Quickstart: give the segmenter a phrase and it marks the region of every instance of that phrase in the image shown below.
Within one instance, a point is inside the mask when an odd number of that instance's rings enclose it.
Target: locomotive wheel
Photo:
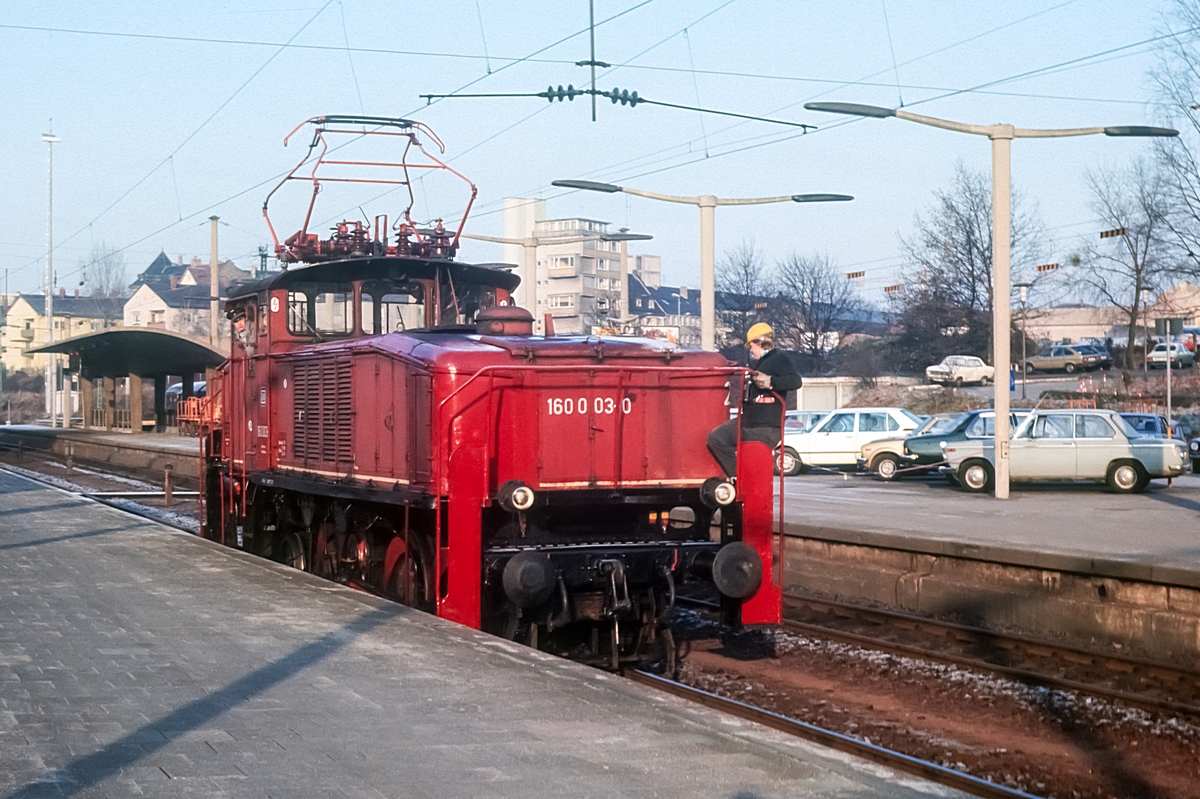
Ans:
[[[283,564],[301,571],[308,571],[308,552],[303,540],[298,533],[293,532],[284,536],[279,545],[279,561]]]
[[[654,674],[664,675],[673,679],[677,676],[677,652],[673,635],[670,627],[664,625],[655,631],[654,638],[638,666],[640,670],[647,671]]]
[[[371,558],[371,550],[368,533],[355,531],[346,535],[342,558],[342,566],[349,580],[365,585],[369,585]]]
[[[431,613],[434,606],[431,577],[433,568],[424,540],[418,535],[411,535],[410,540],[410,551],[404,551],[403,538],[394,538],[389,547],[399,546],[400,550],[388,580],[387,591],[412,607]]]

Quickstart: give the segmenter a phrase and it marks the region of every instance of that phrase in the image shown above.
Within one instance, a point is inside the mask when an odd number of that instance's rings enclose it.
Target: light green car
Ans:
[[[1184,441],[1139,435],[1116,411],[1048,409],[1032,413],[1014,430],[1010,443],[1010,480],[1015,481],[1056,480],[1094,480],[1104,482],[1110,490],[1119,493],[1138,493],[1145,489],[1151,479],[1177,477],[1184,473],[1187,455]],[[940,469],[968,491],[983,492],[992,489],[994,478],[994,438],[946,442],[943,451],[948,464]]]

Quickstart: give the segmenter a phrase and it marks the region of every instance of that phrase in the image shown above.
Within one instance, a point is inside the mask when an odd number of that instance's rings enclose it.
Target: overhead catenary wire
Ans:
[[[196,128],[167,156],[89,222],[61,242],[65,243],[73,239],[97,221],[128,196],[157,171],[166,164],[191,141],[261,73],[284,49],[280,48],[257,69],[215,110]],[[296,31],[288,41],[292,41],[307,29],[334,0],[326,0],[325,4]]]
[[[1125,46],[1122,48],[1112,48],[1100,54],[1093,54],[1089,56],[1085,56],[1055,65],[1051,65],[1023,73],[994,81],[990,81],[985,84],[980,84],[980,86],[988,86],[992,87],[997,86],[1009,81],[1023,79],[1031,75],[1035,75],[1039,73],[1045,74],[1051,70],[1062,67],[1065,65],[1085,62],[1089,59],[1093,59],[1097,58],[1101,55],[1142,45],[1155,40],[1151,39]],[[754,138],[766,139],[765,140],[752,143],[746,146],[740,147],[728,147],[722,154],[732,154],[738,152],[742,152],[760,147],[764,147],[773,144],[781,143],[795,137],[795,135],[771,135]],[[634,177],[643,176],[669,170],[670,169],[676,169],[687,166],[703,159],[689,159],[678,163],[669,164],[660,168],[644,171],[637,175],[629,176]],[[205,208],[205,211],[210,210],[232,200],[269,182],[269,180],[258,183],[253,186],[229,196],[224,199]],[[979,87],[969,87],[965,89],[956,89],[953,93],[961,93],[973,91],[978,91]],[[647,4],[641,3],[621,13],[623,14]],[[126,247],[133,247],[150,236],[142,238],[136,241]],[[1008,27],[1020,21],[1018,20],[1000,27]],[[838,85],[853,85],[854,82],[843,82]],[[195,215],[195,213],[202,213],[202,211],[186,215],[185,219]],[[927,102],[937,98],[930,98],[919,102]],[[910,59],[909,63],[916,60],[924,56],[920,56],[915,59]],[[610,168],[619,168],[619,165],[610,165]],[[546,48],[541,48],[538,52],[545,52]],[[1069,3],[1065,3],[1053,8],[1058,8]],[[161,229],[155,233],[149,235],[151,236],[156,235]],[[831,129],[837,126],[830,126],[826,129]],[[162,229],[169,229],[169,225]],[[979,36],[986,35],[986,31],[984,34],[979,34]],[[531,57],[526,57],[526,60],[530,60]],[[345,49],[343,48],[332,48],[335,49]],[[560,43],[565,40],[559,40]],[[940,48],[944,50],[948,48]],[[650,3],[650,0],[645,1]],[[127,249],[122,247],[122,250]],[[646,158],[644,156],[639,158]],[[978,36],[972,38],[978,38]],[[638,68],[636,66],[632,68]],[[947,46],[952,47],[953,45]]]

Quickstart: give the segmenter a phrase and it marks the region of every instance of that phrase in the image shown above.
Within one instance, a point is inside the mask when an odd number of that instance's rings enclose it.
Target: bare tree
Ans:
[[[1195,0],[1175,0],[1160,25],[1161,33],[1170,35],[1160,41],[1157,65],[1150,72],[1160,102],[1159,106],[1169,121],[1180,129],[1181,135],[1175,138],[1158,138],[1153,141],[1158,163],[1171,188],[1165,225],[1181,248],[1192,270],[1200,268],[1200,107],[1196,104],[1200,93],[1200,3]]]
[[[824,362],[827,353],[836,343],[835,337],[861,331],[867,321],[871,308],[857,293],[855,284],[846,277],[827,253],[802,256],[794,254],[777,266],[778,296],[773,309],[777,323],[777,337],[781,342],[807,355],[815,367]]]
[[[123,254],[118,250],[103,242],[94,243],[89,256],[80,263],[85,291],[92,296],[99,297],[121,296],[125,292],[128,281],[128,265]]]
[[[990,319],[993,306],[992,279],[993,270],[992,205],[991,178],[985,174],[971,171],[960,161],[956,166],[954,180],[949,190],[935,192],[935,201],[925,216],[917,215],[915,237],[901,241],[909,262],[908,282],[911,288],[904,295],[905,307],[937,307],[945,309],[946,316],[955,318],[958,326],[981,327],[978,337],[986,339],[990,351]],[[1014,191],[1010,246],[1013,275],[1031,271],[1042,254],[1045,229],[1035,206],[1029,206]]]
[[[1079,270],[1080,278],[1099,300],[1118,307],[1128,325],[1125,367],[1132,368],[1133,349],[1140,315],[1143,309],[1143,292],[1157,292],[1176,271],[1171,255],[1170,229],[1167,223],[1170,212],[1170,182],[1164,172],[1145,159],[1140,159],[1127,168],[1089,170],[1085,178],[1092,197],[1091,207],[1106,228],[1122,231],[1118,235],[1084,242],[1081,248]]]
[[[725,253],[715,277],[715,284],[717,295],[717,314],[719,325],[725,332],[724,347],[740,347],[744,344],[746,333],[753,324],[762,321],[769,321],[770,301],[775,292],[774,281],[761,252],[757,249],[753,240],[745,240],[737,247]]]

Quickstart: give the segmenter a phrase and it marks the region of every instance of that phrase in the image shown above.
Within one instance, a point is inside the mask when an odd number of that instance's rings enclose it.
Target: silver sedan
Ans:
[[[1032,414],[1014,431],[1010,444],[1010,478],[1015,481],[1090,479],[1103,482],[1115,493],[1138,493],[1145,489],[1151,479],[1176,477],[1183,474],[1187,453],[1182,441],[1140,435],[1115,412],[1106,410],[1044,410]],[[943,449],[948,464],[941,469],[968,491],[981,492],[991,489],[994,477],[994,439],[949,442]]]

